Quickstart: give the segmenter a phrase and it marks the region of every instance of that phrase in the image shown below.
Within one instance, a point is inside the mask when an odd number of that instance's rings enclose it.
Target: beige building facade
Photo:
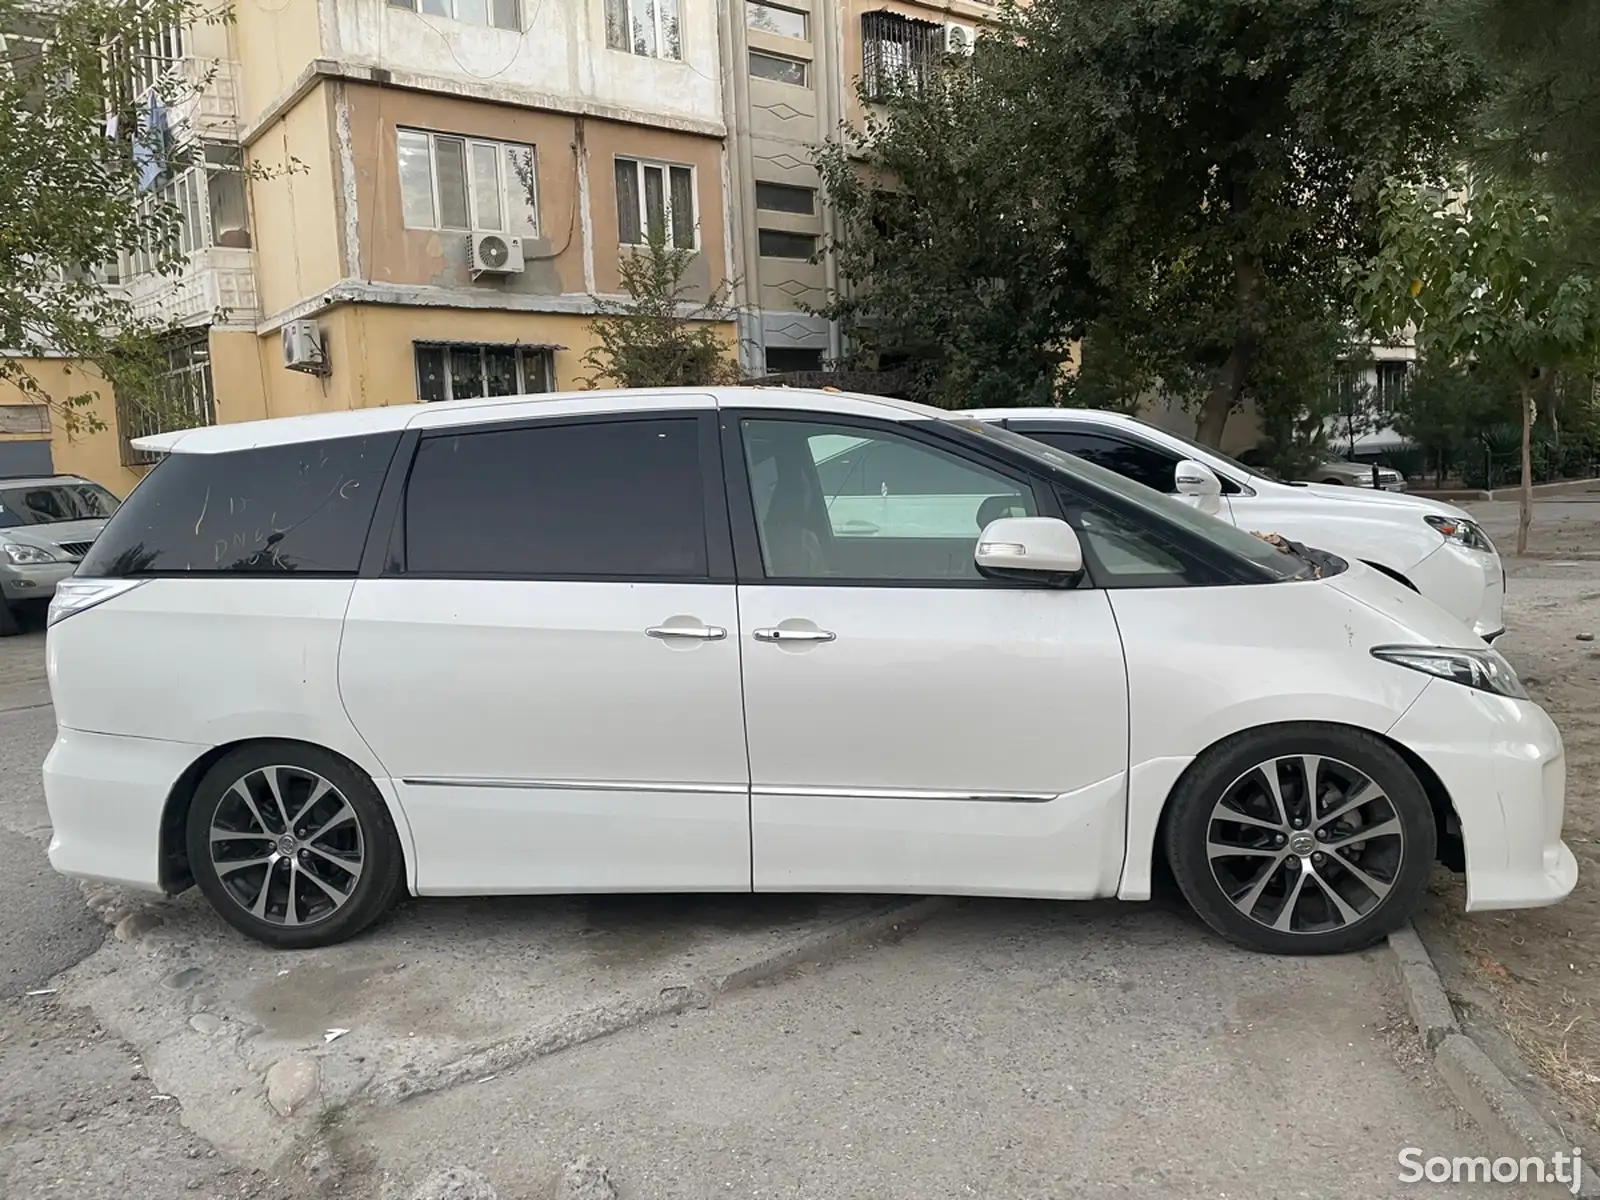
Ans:
[[[235,5],[231,22],[177,31],[145,57],[150,71],[182,71],[203,84],[182,111],[164,114],[176,141],[203,147],[203,163],[159,184],[185,213],[185,268],[164,278],[128,255],[107,274],[143,312],[172,326],[169,354],[177,404],[153,413],[103,395],[95,411],[105,430],[69,435],[57,421],[51,444],[57,470],[87,475],[125,495],[149,466],[128,440],[161,424],[225,422],[347,408],[582,387],[597,299],[620,294],[619,264],[658,224],[672,245],[691,249],[690,292],[703,298],[732,276],[718,0],[291,0],[275,5]]]

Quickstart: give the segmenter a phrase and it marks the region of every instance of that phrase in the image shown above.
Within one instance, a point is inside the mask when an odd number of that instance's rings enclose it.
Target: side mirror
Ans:
[[[1082,549],[1076,532],[1061,519],[1040,517],[998,518],[984,528],[977,542],[974,557],[976,567],[985,577],[1026,581],[1057,587],[1070,587],[1076,583],[1084,569]]]
[[[1220,511],[1221,481],[1208,466],[1193,460],[1183,460],[1175,467],[1175,490],[1178,495],[1187,499],[1201,512],[1214,515]]]

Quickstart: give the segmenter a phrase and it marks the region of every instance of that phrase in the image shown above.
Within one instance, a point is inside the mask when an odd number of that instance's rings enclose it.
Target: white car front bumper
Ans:
[[[1572,892],[1577,880],[1577,860],[1560,837],[1564,811],[1565,760],[1560,732],[1538,704],[1493,695],[1445,680],[1433,680],[1388,735],[1420,757],[1433,770],[1448,793],[1460,822],[1465,851],[1468,911],[1538,907],[1556,903]]]
[[[1498,554],[1468,548],[1452,541],[1445,541],[1441,546],[1406,572],[1408,578],[1423,595],[1468,625],[1478,637],[1491,639],[1504,631],[1503,605],[1505,590],[1505,573]]]

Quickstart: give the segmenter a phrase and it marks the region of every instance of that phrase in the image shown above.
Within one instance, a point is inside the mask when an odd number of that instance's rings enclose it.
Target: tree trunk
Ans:
[[[1531,439],[1534,415],[1532,380],[1525,376],[1521,383],[1522,418],[1520,502],[1516,554],[1521,557],[1527,550],[1529,531],[1532,521],[1532,488]]]
[[[1264,284],[1258,265],[1244,254],[1234,256],[1234,291],[1239,322],[1230,353],[1214,380],[1200,411],[1196,424],[1196,439],[1204,445],[1220,449],[1228,417],[1240,401],[1261,337],[1261,322],[1257,309],[1263,297]]]

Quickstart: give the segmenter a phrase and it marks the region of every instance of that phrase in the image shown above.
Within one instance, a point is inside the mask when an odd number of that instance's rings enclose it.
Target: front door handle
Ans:
[[[836,639],[836,633],[817,629],[790,629],[775,627],[754,629],[753,636],[760,642],[830,642]]]
[[[701,625],[699,626],[658,626],[649,628],[645,631],[648,637],[662,639],[682,638],[712,641],[725,639],[728,631],[722,627]]]

